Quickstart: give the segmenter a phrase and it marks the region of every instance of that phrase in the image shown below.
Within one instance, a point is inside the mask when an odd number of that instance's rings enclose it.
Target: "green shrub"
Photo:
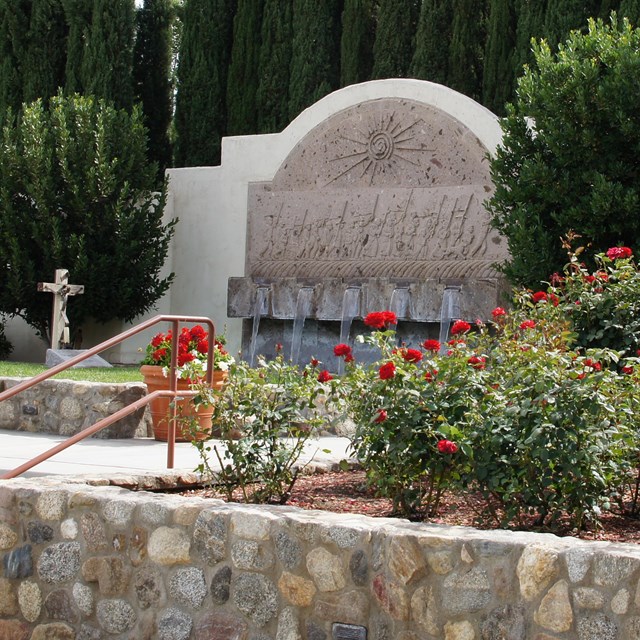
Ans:
[[[640,29],[633,29],[626,19],[620,24],[613,15],[610,26],[590,20],[588,33],[573,32],[556,53],[543,41],[534,45],[535,62],[518,81],[517,97],[502,123],[503,140],[490,164],[496,191],[487,204],[493,224],[507,239],[511,257],[504,266],[504,273],[516,284],[533,287],[563,267],[565,257],[560,239],[571,230],[579,232],[597,253],[624,241],[637,249],[640,243],[640,185],[637,172],[637,156],[640,143],[640,111],[637,107],[640,97]]]
[[[303,370],[286,362],[280,353],[271,362],[260,359],[258,368],[252,368],[243,360],[230,365],[227,383],[220,389],[209,389],[199,384],[200,395],[195,402],[214,405],[213,421],[216,440],[193,441],[201,456],[201,464],[198,469],[212,483],[219,486],[231,500],[235,490],[239,489],[244,502],[286,502],[300,470],[298,463],[306,442],[322,422],[321,414],[322,400],[329,387],[318,381],[318,373],[313,365],[309,365]],[[211,455],[217,464],[211,463]]]
[[[5,334],[5,324],[3,320],[0,320],[0,360],[4,360],[10,355],[13,350],[13,346]]]

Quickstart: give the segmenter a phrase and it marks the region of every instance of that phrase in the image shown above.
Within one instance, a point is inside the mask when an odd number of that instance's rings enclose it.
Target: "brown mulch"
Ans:
[[[391,499],[376,497],[374,491],[367,487],[364,470],[352,470],[300,476],[295,483],[290,497],[286,504],[309,510],[322,510],[339,513],[353,513],[376,517],[395,517]],[[436,517],[429,518],[429,522],[450,525],[470,526],[485,529],[494,528],[492,524],[482,524],[478,519],[485,503],[479,494],[467,493],[462,495],[447,493],[443,497]],[[640,519],[629,517],[613,511],[603,513],[599,528],[578,532],[559,529],[553,532],[559,535],[572,535],[583,539],[640,544]],[[222,498],[222,494],[211,488],[185,490],[182,495]],[[542,530],[533,527],[529,530]]]

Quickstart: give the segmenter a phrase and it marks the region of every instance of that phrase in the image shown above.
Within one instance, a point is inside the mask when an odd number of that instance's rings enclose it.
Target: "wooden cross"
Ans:
[[[55,283],[40,282],[37,286],[38,291],[54,293],[54,297],[52,323],[51,336],[51,349],[58,349],[66,348],[70,344],[69,327],[69,322],[66,313],[67,302],[68,296],[78,295],[84,293],[84,285],[78,285],[68,284],[69,272],[65,269],[57,269],[55,272]]]

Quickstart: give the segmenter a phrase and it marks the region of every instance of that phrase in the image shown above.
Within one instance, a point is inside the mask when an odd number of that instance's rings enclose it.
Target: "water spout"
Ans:
[[[342,314],[340,328],[340,344],[350,344],[349,338],[352,324],[355,317],[360,315],[361,287],[349,286],[344,290],[342,305]],[[343,373],[344,367],[344,361],[341,357],[338,362],[338,373]]]
[[[446,345],[448,340],[450,327],[453,320],[459,319],[461,314],[460,307],[461,287],[457,286],[446,286],[443,293],[440,320],[440,326],[439,341],[441,345],[441,353],[445,353],[447,349]]]
[[[296,304],[296,309],[293,327],[292,339],[291,344],[290,359],[293,364],[298,364],[299,359],[304,325],[306,319],[311,313],[311,304],[314,291],[313,287],[301,287],[298,292]]]
[[[258,286],[256,292],[256,300],[254,310],[251,339],[249,349],[249,362],[250,366],[254,366],[255,355],[257,340],[260,324],[261,317],[267,314],[268,310],[268,305],[269,287],[263,286]]]
[[[411,318],[411,294],[408,287],[397,287],[394,288],[390,299],[389,310],[396,314],[397,318],[405,320]]]

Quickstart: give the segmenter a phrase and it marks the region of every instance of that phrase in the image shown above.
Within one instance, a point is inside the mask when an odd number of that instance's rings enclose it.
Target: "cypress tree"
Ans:
[[[86,43],[91,24],[91,17],[92,13],[91,4],[83,0],[62,0],[68,30],[67,43],[67,56],[65,68],[65,91],[67,95],[83,92],[82,77],[82,62],[84,55]]]
[[[515,45],[516,27],[515,14],[511,0],[490,0],[489,13],[489,20],[484,60],[483,81],[483,104],[491,110],[500,115],[505,115],[505,103],[512,98],[514,87],[513,62],[512,58]]]
[[[238,0],[238,5],[234,21],[231,61],[228,72],[227,89],[227,134],[251,134],[257,132],[257,122],[256,97],[259,80],[260,37],[263,8],[263,0]]]
[[[519,0],[516,4],[516,44],[513,59],[514,73],[515,77],[519,77],[522,72],[522,67],[526,64],[530,65],[534,60],[532,49],[531,40],[534,39],[538,40],[544,36],[544,29],[547,0]]]
[[[133,102],[133,82],[132,73],[135,18],[133,0],[93,0],[92,18],[84,57],[82,61],[82,84],[84,92],[113,102],[119,108],[131,109]]]
[[[576,29],[586,30],[588,17],[598,16],[598,0],[548,0],[545,18],[545,38],[553,49],[560,42],[565,41],[571,30]]]
[[[235,0],[188,0],[184,6],[182,37],[177,75],[178,84],[175,119],[176,134],[175,161],[176,166],[219,165],[221,152],[221,140],[226,131],[226,96],[227,74],[231,51],[233,24],[236,5]]]
[[[340,36],[339,30],[342,7],[342,0],[293,0],[293,32],[291,70],[289,89],[289,115],[291,119],[295,118],[302,110],[339,86],[339,74]]]
[[[263,133],[280,132],[289,122],[289,74],[291,62],[292,42],[292,0],[265,0],[261,33],[261,47],[259,57],[259,83],[257,92],[258,132]]]
[[[29,14],[29,3],[24,0],[0,0],[0,125],[4,122],[7,108],[11,108],[14,112],[19,109],[23,99],[20,61],[24,53],[25,39],[28,30]]]
[[[377,17],[377,22],[373,53],[373,61],[372,78],[406,77],[412,60],[419,7],[419,3],[415,0],[380,0]]]
[[[598,16],[604,19],[605,21],[609,19],[611,12],[614,11],[618,12],[618,9],[620,5],[620,0],[601,0],[599,9]]]
[[[451,41],[453,16],[451,0],[423,0],[418,21],[415,50],[410,70],[410,76],[443,84],[447,83],[448,61]]]
[[[48,104],[48,99],[56,94],[58,87],[64,85],[64,73],[66,57],[66,41],[67,31],[64,13],[60,0],[32,0],[29,29],[21,67],[23,84],[23,102],[31,102],[38,98],[43,98],[44,103]]]
[[[453,9],[454,17],[453,22],[448,74],[448,83],[450,87],[480,101],[482,90],[483,64],[483,52],[486,29],[485,25],[486,17],[486,0],[453,0]]]
[[[340,87],[362,82],[369,79],[371,74],[374,36],[375,31],[374,8],[372,0],[344,0],[344,6],[341,21],[341,38]]]
[[[137,11],[136,21],[137,27],[134,61],[134,79],[136,100],[141,102],[144,121],[148,131],[148,158],[158,164],[158,179],[162,180],[165,170],[171,163],[171,148],[169,138],[169,129],[172,113],[171,52],[172,21],[175,17],[170,0],[145,0],[143,7]]]
[[[621,0],[618,15],[621,17],[627,17],[634,27],[640,27],[640,0]]]

